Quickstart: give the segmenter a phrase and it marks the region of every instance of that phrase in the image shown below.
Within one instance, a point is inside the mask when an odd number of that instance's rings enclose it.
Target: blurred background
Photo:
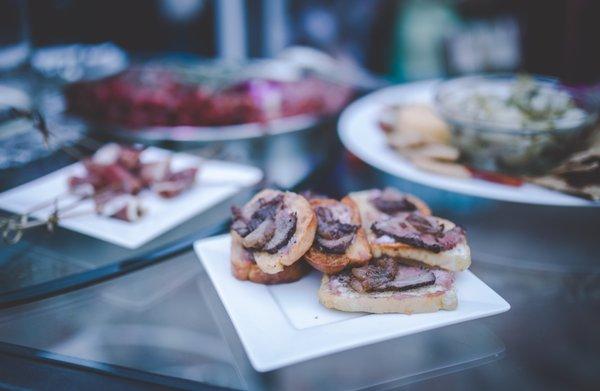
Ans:
[[[473,323],[410,340],[408,350],[400,340],[397,351],[423,351],[422,361],[414,360],[417,375],[429,364],[443,368],[485,357],[500,358],[506,342],[508,359],[454,379],[461,388],[497,388],[512,379],[520,388],[556,388],[576,378],[584,385],[597,384],[596,333],[590,333],[585,323],[599,319],[598,226],[600,208],[528,203],[457,192],[416,183],[371,168],[343,147],[336,132],[340,112],[355,99],[391,85],[424,80],[430,90],[437,79],[481,73],[532,73],[556,78],[598,112],[600,108],[600,0],[11,0],[0,0],[0,193],[43,176],[93,153],[106,141],[123,141],[191,152],[204,157],[255,165],[263,170],[266,178],[258,187],[270,186],[300,191],[313,189],[336,197],[357,189],[394,186],[424,198],[437,213],[466,226],[474,256],[474,271],[509,301],[514,309],[486,324]],[[195,240],[227,229],[231,203],[243,204],[255,190],[245,190],[133,251],[59,227],[52,233],[37,227],[15,245],[0,244],[0,307],[15,307],[0,313],[1,341],[75,357],[224,386],[243,388],[256,377],[236,338],[229,321],[207,277],[191,252],[175,258]],[[360,349],[273,374],[269,384],[316,382],[337,370],[354,371]],[[392,366],[382,371],[380,360],[359,358],[366,365],[349,382],[331,385],[353,389],[384,383],[382,372],[392,380],[406,360],[389,360]],[[87,289],[73,290],[125,272],[129,275]],[[39,134],[40,116],[51,133],[48,144]],[[564,341],[553,355],[548,355],[547,340]],[[372,357],[378,357],[389,345],[372,347]],[[135,271],[159,260],[172,260]],[[239,372],[240,355],[247,373]]]
[[[204,58],[240,59],[275,56],[286,47],[297,45],[314,47],[394,81],[401,81],[477,72],[525,70],[529,72],[556,76],[574,84],[593,84],[599,81],[600,55],[594,41],[600,34],[600,3],[592,0],[534,0],[522,1],[500,0],[375,0],[371,1],[253,0],[133,0],[125,2],[114,0],[52,0],[44,1],[2,0],[0,4],[0,69],[4,70],[25,64],[34,50],[52,45],[111,42],[135,56],[182,55]]]
[[[600,54],[594,42],[600,34],[600,2],[589,0],[514,1],[510,0],[378,0],[367,1],[233,0],[50,0],[46,1],[0,0],[0,108],[9,106],[40,110],[50,125],[57,129],[54,146],[61,146],[90,131],[97,135],[187,149],[228,137],[229,142],[219,156],[233,155],[236,160],[257,161],[249,152],[265,148],[229,145],[248,129],[217,134],[160,128],[135,134],[126,130],[151,126],[217,126],[254,123],[301,115],[300,119],[277,124],[273,128],[298,129],[315,125],[305,117],[338,114],[353,98],[389,84],[478,73],[503,72],[524,72],[554,77],[584,95],[586,100],[599,108]],[[0,168],[26,163],[50,151],[24,130],[0,132],[0,151],[12,151],[0,158]],[[165,73],[147,65],[166,62],[179,64]],[[108,79],[107,83],[93,84],[98,79]],[[196,83],[197,89],[191,92],[188,85]],[[79,121],[63,113],[78,115]],[[0,110],[0,120],[8,114]]]

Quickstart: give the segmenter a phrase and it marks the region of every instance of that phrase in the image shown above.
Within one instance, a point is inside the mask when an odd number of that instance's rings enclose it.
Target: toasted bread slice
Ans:
[[[361,216],[363,228],[365,232],[374,257],[389,256],[395,258],[401,258],[421,262],[428,266],[441,268],[452,271],[461,271],[467,269],[471,263],[470,249],[465,238],[453,248],[449,250],[437,253],[402,243],[396,242],[392,239],[386,236],[378,237],[372,232],[371,227],[373,223],[381,219],[389,218],[390,216],[377,210],[370,201],[372,196],[376,190],[368,190],[349,194],[349,196],[354,200],[359,209]],[[407,197],[417,208],[420,213],[431,216],[431,212],[425,203],[416,197],[407,195]],[[452,222],[436,217],[439,222],[444,224],[445,230],[449,230],[456,226]]]
[[[261,270],[254,261],[251,251],[244,249],[241,243],[242,239],[236,232],[233,232],[231,243],[231,261],[232,273],[234,277],[240,280],[248,280],[255,283],[264,284],[275,284],[288,283],[296,281],[303,277],[310,271],[310,267],[304,262],[296,262],[290,266],[284,267],[281,272],[273,274],[266,273]]]
[[[339,272],[349,266],[362,266],[368,263],[371,258],[371,251],[364,231],[361,225],[359,210],[353,200],[348,197],[346,197],[340,201],[350,209],[352,214],[351,219],[352,223],[360,226],[356,233],[352,242],[343,254],[336,254],[324,252],[319,249],[314,242],[313,245],[304,256],[307,262],[319,271],[329,274],[334,274]],[[337,203],[338,201],[330,199],[314,199],[309,202],[314,209],[318,206],[325,206]]]
[[[290,192],[284,192],[284,199],[285,207],[296,213],[296,227],[294,233],[285,246],[273,254],[263,251],[252,250],[254,259],[258,267],[264,272],[268,274],[274,274],[282,272],[285,266],[289,266],[300,260],[312,245],[317,226],[317,219],[308,201],[303,197],[297,194]],[[265,189],[254,196],[248,203],[256,202],[262,198],[274,198],[280,191],[269,189]],[[236,233],[232,230],[232,236]]]
[[[436,282],[434,285],[422,287],[400,292],[394,291],[359,293],[350,287],[347,276],[343,273],[336,275],[324,275],[321,284],[318,294],[319,300],[325,307],[348,312],[389,313],[399,313],[406,314],[435,312],[439,310],[455,310],[458,302],[453,280],[440,283]]]
[[[389,144],[396,148],[404,148],[424,145],[432,143],[449,144],[451,135],[449,126],[439,117],[431,106],[422,104],[412,104],[393,107],[386,115],[387,118],[382,119],[388,124],[389,131],[385,133]]]
[[[412,246],[404,243],[379,241],[373,234],[369,241],[372,251],[375,257],[388,256],[400,259],[406,259],[421,262],[427,266],[439,268],[451,271],[462,271],[468,269],[471,264],[471,257],[470,248],[465,240],[463,240],[450,250],[442,251],[438,253]],[[449,223],[446,227],[451,227]],[[388,238],[381,238],[380,239],[385,240]]]

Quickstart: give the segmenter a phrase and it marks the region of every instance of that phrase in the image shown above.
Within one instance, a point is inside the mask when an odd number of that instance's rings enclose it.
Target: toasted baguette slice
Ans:
[[[462,271],[467,269],[471,263],[471,258],[470,249],[465,238],[451,249],[437,253],[402,243],[395,242],[389,238],[384,236],[379,238],[369,230],[368,239],[374,256],[379,257],[388,256],[394,258],[401,258],[421,262],[426,265],[452,271]],[[439,222],[444,224],[444,228],[446,231],[453,228],[455,224],[446,219],[436,218]]]
[[[339,272],[349,266],[362,266],[368,263],[371,258],[371,251],[364,231],[361,225],[360,216],[357,206],[348,196],[341,200],[352,212],[351,222],[360,227],[355,234],[353,241],[343,254],[336,254],[324,252],[317,248],[316,243],[312,246],[304,256],[307,262],[319,271],[329,274],[334,274]],[[314,209],[318,206],[325,206],[337,203],[338,201],[330,199],[314,199],[309,202]]]
[[[400,292],[394,291],[381,292],[359,293],[349,286],[347,277],[343,274],[329,276],[324,274],[318,294],[320,301],[325,307],[348,312],[389,313],[399,313],[406,314],[435,312],[439,310],[454,310],[457,306],[457,297],[453,281],[443,284],[437,283],[433,285]]]
[[[398,243],[387,237],[378,237],[371,231],[371,225],[378,220],[388,218],[389,216],[377,210],[369,200],[372,196],[374,190],[369,190],[350,194],[349,196],[354,200],[358,207],[360,212],[364,231],[366,232],[369,244],[374,257],[380,257],[387,256],[395,258],[401,258],[421,262],[427,266],[436,267],[452,271],[460,271],[465,270],[471,265],[471,258],[470,249],[465,239],[460,242],[453,248],[449,250],[437,253],[402,243]],[[424,202],[413,196],[407,196],[410,201],[416,205],[419,212],[430,215],[430,210],[424,203]],[[444,224],[445,230],[453,228],[456,225],[450,221],[435,217],[439,222]]]
[[[297,194],[290,192],[285,192],[284,199],[285,206],[296,213],[297,220],[295,232],[286,245],[273,254],[263,251],[252,251],[256,263],[261,270],[268,274],[274,274],[282,272],[285,266],[289,266],[301,259],[311,246],[316,232],[317,224],[317,219],[308,201],[303,197]],[[276,196],[279,191],[270,189],[265,189],[254,196],[249,203],[257,202],[260,198],[272,198]],[[232,229],[232,235],[236,233]]]
[[[284,267],[281,272],[273,274],[269,274],[262,271],[253,260],[253,256],[251,252],[242,247],[242,239],[237,233],[233,232],[231,243],[231,266],[234,277],[240,280],[248,280],[255,283],[264,284],[275,284],[288,283],[296,281],[303,277],[310,271],[310,267],[304,262],[296,262],[290,266]]]

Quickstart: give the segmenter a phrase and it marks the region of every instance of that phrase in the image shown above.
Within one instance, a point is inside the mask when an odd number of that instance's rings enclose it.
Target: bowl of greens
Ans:
[[[556,80],[537,76],[513,75],[463,76],[443,82],[438,86],[435,96],[436,110],[451,127],[453,144],[460,149],[462,157],[471,165],[481,169],[528,175],[545,173],[570,154],[585,147],[597,118],[597,113],[589,109]]]

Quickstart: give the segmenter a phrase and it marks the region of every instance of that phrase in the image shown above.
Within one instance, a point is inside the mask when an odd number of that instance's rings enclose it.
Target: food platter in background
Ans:
[[[337,115],[352,97],[355,87],[288,61],[274,59],[270,60],[255,60],[244,64],[194,61],[188,62],[153,62],[136,65],[117,75],[105,79],[79,82],[67,85],[64,90],[68,114],[86,122],[94,133],[126,140],[147,143],[171,142],[187,144],[253,139],[311,129]]]
[[[370,165],[396,177],[427,186],[452,192],[483,198],[509,202],[528,204],[577,207],[597,206],[597,203],[527,183],[517,187],[492,182],[475,178],[458,178],[425,171],[414,166],[411,162],[389,146],[384,133],[380,126],[381,115],[385,109],[393,105],[418,103],[433,104],[436,87],[439,80],[417,82],[384,88],[359,99],[347,107],[341,115],[338,130],[341,141],[349,151]]]
[[[154,144],[164,142],[173,142],[187,144],[245,140],[296,132],[309,129],[321,123],[323,119],[316,116],[305,115],[270,120],[266,123],[254,123],[218,126],[153,126],[133,130],[125,127],[88,122],[91,130],[95,133],[133,142],[139,142],[145,144]]]

